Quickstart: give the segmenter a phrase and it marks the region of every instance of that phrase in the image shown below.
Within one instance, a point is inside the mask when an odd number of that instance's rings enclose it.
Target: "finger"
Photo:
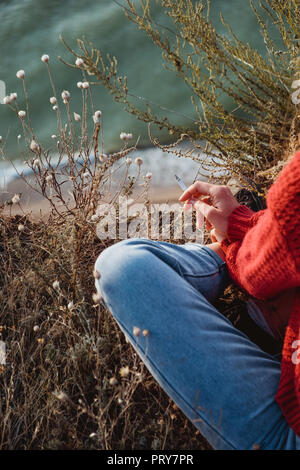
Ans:
[[[211,238],[212,242],[217,242],[217,239],[215,235],[215,229],[212,229],[210,233]]]
[[[200,211],[203,215],[208,221],[210,223],[214,226],[216,226],[220,220],[220,215],[218,210],[212,206],[206,203],[201,200],[198,200],[194,205],[195,209]]]
[[[191,198],[186,200],[185,202],[188,202],[192,204],[193,203],[197,200],[200,199],[201,195],[200,193],[196,192]]]
[[[194,206],[188,202],[190,201],[186,201],[183,207],[183,210],[186,211],[190,210],[190,209]]]
[[[196,211],[196,227],[199,229],[203,229],[204,227],[204,218],[201,212],[200,211]]]
[[[216,186],[206,182],[198,181],[193,184],[180,196],[179,200],[181,201],[185,201],[195,196],[199,197],[203,195],[209,195],[211,194],[211,190]]]
[[[225,237],[221,235],[214,229],[211,232],[212,234],[215,239],[215,241],[220,242],[222,242],[225,238]]]
[[[192,208],[197,199],[195,199],[195,197],[192,198],[184,202],[183,210],[184,208],[184,210],[188,210]]]
[[[206,226],[206,230],[209,231],[213,228],[212,224],[206,219],[205,220]]]
[[[188,193],[190,189],[193,185],[192,185],[183,192],[179,198],[179,200],[183,202],[183,201],[188,200],[191,196],[188,195]],[[192,190],[192,197],[196,199],[200,198],[201,194],[201,192],[200,194],[196,188]]]
[[[212,199],[208,196],[205,196],[201,198],[201,201],[207,203],[208,205],[212,205],[211,200]],[[211,223],[206,219],[205,220],[205,226],[207,231],[210,231],[212,228],[213,227]]]
[[[202,201],[210,205],[212,205],[211,199],[210,196],[204,196],[201,198],[201,202]]]

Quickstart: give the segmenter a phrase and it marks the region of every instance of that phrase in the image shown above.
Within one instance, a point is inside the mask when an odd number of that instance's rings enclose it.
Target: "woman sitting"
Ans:
[[[96,282],[97,290],[119,325],[157,381],[206,438],[215,449],[300,449],[300,199],[300,152],[297,152],[284,168],[268,192],[266,209],[256,212],[238,203],[228,188],[199,181],[190,186],[179,199],[187,203],[192,198],[196,198],[195,209],[205,217],[211,229],[214,242],[210,246],[191,243],[179,245],[145,239],[131,239],[122,241],[104,250],[94,266],[102,275]],[[211,304],[232,281],[252,296],[248,313],[268,334],[283,341],[282,356],[274,356],[263,351]]]

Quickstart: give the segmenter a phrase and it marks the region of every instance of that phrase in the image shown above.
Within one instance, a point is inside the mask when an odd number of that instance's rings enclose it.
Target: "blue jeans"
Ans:
[[[96,288],[123,331],[155,379],[212,446],[216,449],[252,449],[257,445],[262,449],[300,449],[300,439],[289,426],[274,398],[278,387],[280,375],[280,360],[263,351],[238,329],[212,305],[211,301],[221,295],[230,281],[226,264],[214,251],[202,245],[196,244],[177,245],[145,239],[128,239],[120,242],[104,250],[95,263],[95,267],[102,275],[96,282]],[[148,336],[133,336],[133,326],[150,331]]]

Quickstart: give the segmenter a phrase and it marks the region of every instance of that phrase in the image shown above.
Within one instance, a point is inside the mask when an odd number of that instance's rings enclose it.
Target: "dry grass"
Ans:
[[[1,311],[1,336],[7,347],[7,364],[1,367],[1,406],[0,410],[1,430],[1,449],[205,449],[207,445],[199,433],[156,383],[123,335],[110,313],[101,306],[93,304],[94,280],[92,270],[94,262],[104,245],[90,228],[74,230],[73,224],[66,221],[63,225],[50,225],[46,223],[32,223],[22,216],[8,217],[1,216],[1,234],[0,255],[3,268],[0,275]],[[120,368],[129,367],[128,376],[120,377]],[[51,286],[56,279],[60,284],[59,291]],[[112,377],[118,379],[115,385],[109,384]],[[17,231],[20,223],[25,227],[23,231]],[[68,305],[72,300],[73,306]]]

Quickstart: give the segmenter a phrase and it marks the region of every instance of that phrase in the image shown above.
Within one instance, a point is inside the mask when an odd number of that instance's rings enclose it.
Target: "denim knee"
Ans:
[[[143,267],[149,260],[149,256],[153,256],[148,249],[147,243],[148,239],[138,239],[133,238],[119,242],[103,250],[95,262],[95,271],[99,271],[100,278],[95,280],[96,289],[103,299],[112,298],[116,295],[122,295],[122,291],[126,288],[127,294],[131,287],[131,283],[137,275],[141,278],[143,272]]]

